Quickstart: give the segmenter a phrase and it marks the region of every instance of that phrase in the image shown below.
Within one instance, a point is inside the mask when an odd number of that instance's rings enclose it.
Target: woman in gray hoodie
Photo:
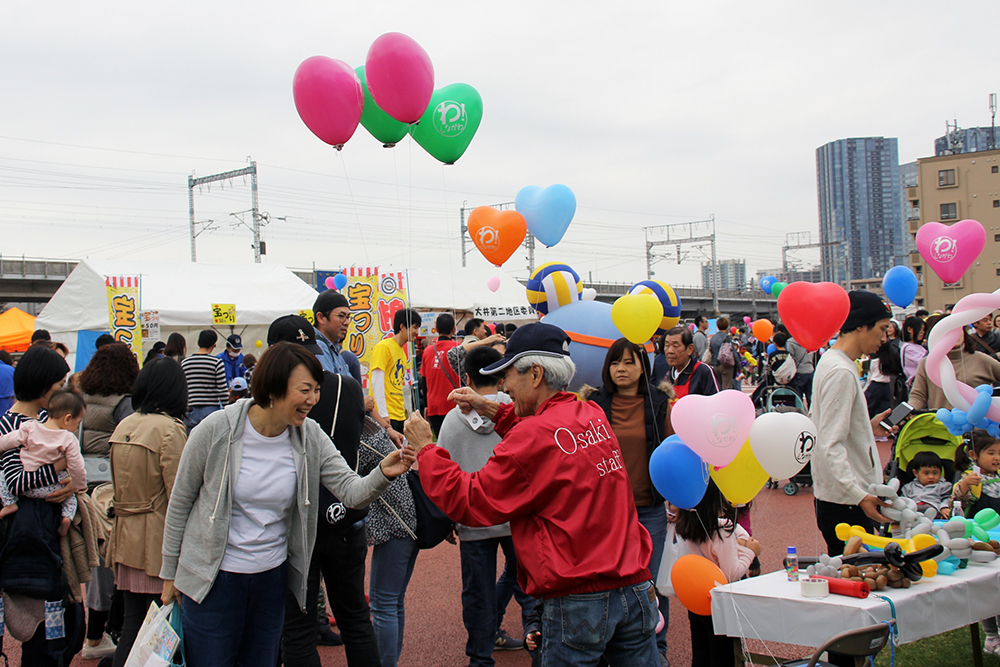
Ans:
[[[283,620],[286,588],[291,590],[302,608],[306,594],[308,561],[314,545],[321,483],[349,507],[362,507],[372,502],[413,462],[396,450],[385,456],[379,467],[363,478],[352,471],[328,436],[307,414],[317,401],[324,374],[315,354],[306,345],[279,343],[271,346],[259,361],[251,382],[253,399],[244,399],[210,415],[191,433],[182,455],[167,511],[163,545],[164,602],[177,598],[181,605],[188,666],[276,665]]]

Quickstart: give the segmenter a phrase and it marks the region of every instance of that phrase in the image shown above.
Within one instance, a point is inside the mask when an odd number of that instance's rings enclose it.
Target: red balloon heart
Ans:
[[[810,351],[817,350],[839,331],[850,311],[850,300],[845,290],[837,284],[826,282],[820,283],[794,282],[783,289],[778,298],[778,313],[795,341]]]

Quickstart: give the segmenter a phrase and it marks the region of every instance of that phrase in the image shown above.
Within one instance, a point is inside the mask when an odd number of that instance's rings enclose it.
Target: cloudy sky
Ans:
[[[988,93],[999,91],[991,3],[814,2],[521,2],[194,2],[176,0],[170,3],[6,3],[0,52],[0,252],[5,257],[190,259],[187,175],[205,176],[246,166],[248,155],[258,164],[261,210],[269,214],[266,261],[298,268],[356,265],[459,267],[459,208],[511,201],[524,185],[567,184],[580,205],[564,241],[552,249],[538,249],[535,262],[563,260],[594,280],[634,281],[645,277],[644,227],[716,217],[720,258],[746,258],[751,271],[777,267],[786,232],[817,231],[815,148],[833,139],[878,135],[898,137],[902,163],[930,154],[948,119],[967,127],[989,124]],[[422,45],[435,65],[436,88],[459,81],[473,85],[484,98],[484,120],[469,150],[456,165],[444,167],[409,140],[385,150],[361,127],[340,154],[314,137],[297,117],[291,94],[292,73],[304,58],[320,54],[362,66],[371,41],[389,31],[405,32]],[[195,191],[196,219],[215,225],[197,238],[199,262],[252,263],[251,234],[237,219],[249,220],[250,187],[241,180]],[[700,284],[701,251],[690,247],[679,266],[674,259],[657,264],[657,277],[678,285]],[[525,257],[517,253],[503,268],[512,275],[525,275]],[[801,250],[795,257],[812,264],[819,254]],[[487,264],[473,249],[469,264]]]

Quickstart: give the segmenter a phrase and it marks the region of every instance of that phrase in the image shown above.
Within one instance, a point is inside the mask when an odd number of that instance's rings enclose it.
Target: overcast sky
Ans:
[[[993,23],[995,3],[835,2],[529,2],[193,2],[179,0],[169,3],[5,3],[0,58],[0,254],[52,258],[146,258],[163,261],[190,260],[187,177],[239,169],[250,155],[259,165],[260,208],[273,218],[265,230],[268,263],[331,269],[346,265],[458,267],[459,207],[512,201],[522,186],[566,183],[576,194],[579,210],[562,243],[551,249],[538,248],[535,262],[566,261],[586,279],[632,281],[645,278],[643,226],[716,218],[720,258],[746,258],[750,272],[778,267],[786,232],[810,231],[818,241],[815,148],[834,139],[863,136],[898,136],[901,163],[931,154],[949,119],[967,127],[989,125],[988,94],[1000,90]],[[388,151],[360,127],[340,154],[310,134],[296,113],[291,94],[292,75],[302,59],[321,54],[361,66],[372,40],[389,31],[405,32],[424,47],[435,67],[436,88],[460,81],[474,86],[484,98],[484,120],[467,153],[455,166],[444,167],[409,140]],[[196,218],[219,227],[197,237],[199,262],[253,262],[250,230],[230,224],[251,207],[249,182],[195,191]],[[700,284],[701,252],[691,247],[680,267],[672,260],[657,264],[657,278],[679,285]],[[503,268],[513,275],[526,275],[523,255],[515,255]],[[818,260],[817,252],[796,253],[806,265]],[[469,263],[487,264],[473,249]]]

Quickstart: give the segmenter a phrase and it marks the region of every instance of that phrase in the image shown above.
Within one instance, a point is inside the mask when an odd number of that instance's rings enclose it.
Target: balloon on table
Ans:
[[[639,345],[646,344],[655,333],[662,318],[662,308],[660,302],[651,294],[628,294],[617,299],[612,308],[612,319],[618,329],[629,341]]]
[[[508,210],[500,211],[487,206],[480,206],[473,210],[469,217],[467,228],[473,242],[487,260],[499,267],[510,258],[524,240],[527,229],[523,216],[515,211]]]
[[[724,467],[734,460],[747,439],[756,414],[753,402],[749,396],[741,391],[728,389],[711,396],[689,394],[677,400],[671,411],[671,421],[675,431],[682,441],[706,462],[714,466]]]
[[[406,136],[409,126],[391,117],[377,105],[368,88],[365,77],[365,66],[360,66],[354,69],[361,83],[364,96],[364,106],[360,121],[361,125],[375,138],[382,143],[384,147],[390,148],[396,145],[400,140]]]
[[[887,298],[898,307],[905,308],[911,304],[918,291],[918,280],[911,268],[903,266],[895,266],[887,271],[883,277],[882,284],[883,290]]]
[[[581,299],[584,291],[580,277],[570,266],[557,262],[549,262],[536,268],[529,278],[526,284],[526,295],[528,303],[540,314],[544,315],[560,307]],[[596,289],[593,294],[596,298]]]
[[[297,112],[304,123],[318,138],[340,150],[353,135],[362,116],[364,96],[358,75],[346,63],[323,56],[313,56],[302,62],[296,70],[293,80],[293,97]]]
[[[365,62],[366,82],[373,98],[380,108],[397,121],[409,124],[418,121],[426,110],[434,89],[434,69],[429,57],[422,47],[410,37],[401,33],[392,32],[381,35],[373,42],[368,51]]]
[[[577,204],[575,196],[570,188],[560,183],[543,188],[531,185],[523,187],[515,196],[515,209],[524,215],[529,231],[548,248],[556,245],[563,237],[575,214]]]
[[[771,339],[774,331],[774,326],[768,319],[760,319],[752,323],[751,329],[754,336],[758,341],[765,342]]]
[[[496,292],[500,288],[501,282],[499,276],[490,276],[487,281],[487,285],[488,289],[492,292]]]
[[[811,459],[815,445],[817,430],[812,420],[805,415],[795,412],[776,413],[772,412],[760,415],[752,424],[749,434],[749,444],[758,462],[771,478],[778,480],[788,479],[800,472]]]
[[[841,286],[833,283],[825,282],[817,283],[795,282],[782,290],[777,303],[779,316],[796,342],[810,351],[818,350],[831,338],[839,332],[850,311],[850,298]]]
[[[926,263],[944,283],[957,283],[978,257],[986,244],[986,231],[980,222],[972,219],[965,219],[949,226],[938,222],[929,222],[920,227],[916,235],[916,244],[920,255]]]
[[[662,317],[654,334],[661,335],[678,324],[681,314],[681,302],[674,289],[669,285],[661,281],[649,280],[644,280],[633,285],[629,290],[628,294],[650,294],[656,297],[661,305]]]
[[[684,607],[696,615],[711,616],[711,590],[718,585],[724,585],[728,583],[724,574],[713,562],[702,556],[693,554],[686,554],[675,561],[671,570],[670,578],[675,594]]]
[[[672,435],[665,439],[651,454],[649,464],[650,478],[655,488],[670,503],[682,509],[693,509],[703,498],[707,488],[709,479],[709,468],[699,456],[683,443],[678,436]]]
[[[723,468],[711,468],[710,475],[722,493],[734,506],[747,504],[755,497],[770,477],[755,457],[748,441],[740,449],[735,459]]]
[[[456,83],[434,91],[429,104],[418,123],[409,127],[409,131],[415,142],[436,159],[445,164],[453,164],[463,155],[474,137],[481,123],[483,112],[483,103],[480,94],[472,86],[462,83]]]
[[[347,285],[348,279],[346,275],[342,273],[339,273],[334,276],[334,287],[338,290],[343,289]]]

